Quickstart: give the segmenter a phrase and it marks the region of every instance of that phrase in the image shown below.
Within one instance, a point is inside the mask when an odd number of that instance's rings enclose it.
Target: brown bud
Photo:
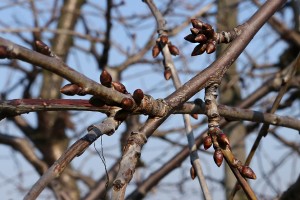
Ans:
[[[209,149],[212,145],[212,140],[211,136],[206,136],[203,141],[204,148],[205,150]]]
[[[128,114],[128,111],[121,110],[119,111],[115,114],[114,119],[118,121],[123,121],[127,118]]]
[[[112,79],[111,75],[105,70],[103,70],[100,76],[100,80],[101,84],[107,87],[111,87]]]
[[[203,34],[199,34],[195,37],[195,41],[200,43],[201,41],[203,43],[207,41],[207,37]]]
[[[9,57],[7,48],[4,46],[0,46],[0,59],[8,58]]]
[[[213,157],[215,162],[218,167],[220,167],[223,161],[223,154],[221,150],[220,149],[216,149],[214,153],[214,156]]]
[[[217,135],[217,139],[220,144],[226,145],[230,145],[229,141],[226,135],[227,134],[221,133]]]
[[[192,26],[195,28],[202,29],[204,23],[201,21],[197,19],[191,19]]]
[[[112,85],[114,89],[122,93],[127,94],[128,93],[125,86],[121,83],[119,82],[113,82],[115,81],[111,82]]]
[[[78,94],[82,89],[82,88],[75,84],[69,83],[71,84],[67,84],[60,89],[60,92],[66,95],[71,96]]]
[[[200,29],[196,28],[190,28],[191,33],[195,36],[199,34],[198,33],[200,32]]]
[[[215,43],[211,42],[210,41],[207,45],[206,50],[207,54],[213,53],[216,49],[216,47]]]
[[[205,34],[208,39],[213,39],[214,35],[215,34],[214,29],[210,28],[212,29],[203,30],[202,33]]]
[[[133,98],[137,104],[140,104],[143,98],[144,98],[144,94],[142,90],[140,89],[136,89],[133,94]]]
[[[191,114],[191,118],[192,117],[197,120],[198,118],[198,114]]]
[[[191,56],[195,56],[200,55],[204,53],[207,45],[205,44],[200,44],[196,46],[193,51],[191,55]]]
[[[52,52],[51,54],[51,49],[43,42],[39,40],[36,40],[35,43],[36,51],[42,54],[49,56],[51,56]]]
[[[184,39],[192,43],[196,43],[195,38],[196,37],[192,34],[190,34],[186,36],[185,35]]]
[[[165,79],[168,80],[170,79],[172,75],[171,70],[169,67],[165,69],[164,74]]]
[[[168,45],[168,46],[170,53],[175,56],[178,55],[179,55],[179,50],[176,46],[171,44],[170,42]]]
[[[193,181],[196,177],[196,173],[195,170],[193,166],[191,166],[190,171],[190,175]]]
[[[210,24],[204,23],[202,25],[203,29],[209,30],[213,28],[212,27]]]
[[[133,99],[127,98],[123,98],[123,100],[121,102],[121,107],[126,110],[130,110],[133,106],[134,104],[132,100]]]
[[[155,45],[152,49],[152,54],[153,58],[156,58],[159,54],[161,50],[160,49],[158,45],[159,44],[155,44]]]
[[[160,38],[160,42],[164,45],[166,45],[168,42],[168,36],[166,35],[161,35]]]
[[[96,96],[93,96],[89,99],[89,103],[94,106],[100,107],[105,105],[104,100],[103,102],[101,98]]]
[[[256,176],[252,169],[248,166],[243,166],[240,172],[243,177],[251,179],[256,179]]]

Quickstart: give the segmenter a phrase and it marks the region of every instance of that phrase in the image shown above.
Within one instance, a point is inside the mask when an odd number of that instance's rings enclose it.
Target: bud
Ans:
[[[107,87],[111,87],[112,78],[110,74],[105,70],[103,70],[100,76],[100,80],[101,84]]]
[[[205,44],[200,44],[196,46],[193,51],[191,55],[191,56],[195,56],[200,55],[204,53],[207,45]]]
[[[94,96],[93,96],[89,99],[89,103],[94,106],[101,107],[105,105],[105,104],[100,97]]]
[[[215,162],[218,167],[220,167],[223,161],[223,153],[222,152],[219,148],[215,150],[214,155],[213,157]]]
[[[134,105],[133,101],[129,98],[123,98],[123,100],[121,102],[121,107],[126,110],[130,110],[133,106]]]
[[[229,141],[226,135],[227,134],[221,133],[220,132],[217,136],[217,139],[220,144],[226,145],[230,145]]]
[[[216,47],[215,42],[209,42],[207,45],[206,50],[207,54],[209,54],[213,53],[216,49]]]
[[[36,40],[35,43],[36,51],[42,54],[49,56],[51,56],[51,49],[43,42],[39,40]]]
[[[69,96],[73,96],[79,93],[82,89],[82,88],[75,84],[69,83],[71,84],[67,84],[60,89],[60,92],[64,94]]]
[[[168,46],[170,53],[175,56],[178,55],[179,55],[179,50],[176,46],[171,44],[170,42],[168,45]]]
[[[168,42],[168,36],[166,35],[161,35],[160,38],[160,42],[164,45],[166,45]]]
[[[125,86],[121,83],[119,82],[113,82],[115,81],[111,82],[112,85],[114,89],[122,93],[127,94],[128,93]]]
[[[155,44],[155,45],[152,49],[152,54],[153,58],[155,58],[159,55],[160,51],[160,49],[158,45],[159,44]]]
[[[197,19],[191,19],[192,26],[195,28],[202,29],[204,23],[201,21]]]
[[[144,94],[142,90],[140,89],[136,89],[133,94],[133,98],[137,104],[140,104],[143,98],[144,98]]]
[[[202,42],[203,43],[207,41],[207,37],[203,34],[199,34],[195,37],[195,41],[201,43]]]
[[[170,79],[172,75],[171,71],[169,67],[167,67],[164,72],[164,76],[166,80],[169,80]]]
[[[190,171],[190,175],[193,181],[196,177],[196,173],[195,170],[193,166],[191,166]]]
[[[205,150],[209,149],[212,145],[212,140],[211,136],[206,136],[204,139],[203,143],[204,147]]]
[[[198,114],[190,114],[191,116],[192,117],[197,120],[198,118]]]
[[[208,30],[213,29],[211,25],[206,23],[203,23],[202,25],[203,29],[204,29]]]
[[[200,31],[200,29],[196,28],[190,28],[191,33],[195,36],[197,36]]]
[[[256,176],[252,169],[248,166],[244,166],[242,167],[240,172],[243,177],[251,179],[256,179]]]
[[[7,49],[8,48],[4,46],[0,46],[0,59],[8,58],[9,57],[8,53],[9,54]]]
[[[192,43],[196,43],[195,38],[196,37],[192,34],[190,34],[186,36],[185,35],[184,39]]]

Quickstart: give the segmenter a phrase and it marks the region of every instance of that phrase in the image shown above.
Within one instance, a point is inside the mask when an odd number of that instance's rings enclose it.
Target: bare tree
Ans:
[[[199,1],[117,1],[109,0],[101,2],[89,0],[41,1],[4,1],[0,5],[2,13],[0,47],[1,68],[0,143],[5,145],[2,159],[5,164],[0,174],[5,184],[3,191],[16,190],[19,194],[7,194],[8,198],[34,199],[38,197],[48,199],[140,199],[147,197],[167,199],[198,198],[209,199],[233,199],[238,189],[249,199],[295,199],[299,194],[299,158],[299,136],[295,133],[300,130],[299,115],[299,68],[300,60],[299,5],[298,1],[267,1],[261,4],[257,1]],[[242,143],[247,159],[233,150]],[[234,174],[234,178],[223,181],[224,175]],[[216,59],[213,54],[221,45],[222,49]],[[235,124],[245,124],[242,134]],[[232,23],[229,18],[238,16],[242,16]],[[221,165],[229,167],[226,171],[219,169]],[[220,102],[217,97],[219,87],[221,91]],[[13,171],[9,171],[9,165],[15,166]],[[227,92],[229,101],[224,100]]]

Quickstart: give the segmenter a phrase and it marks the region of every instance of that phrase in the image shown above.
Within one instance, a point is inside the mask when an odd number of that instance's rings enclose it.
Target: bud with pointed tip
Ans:
[[[35,43],[36,51],[42,54],[49,56],[51,56],[52,52],[51,54],[51,49],[43,42],[39,40],[36,40]]]
[[[167,67],[164,72],[164,76],[166,80],[169,80],[170,79],[172,75],[171,71],[169,67]]]
[[[82,89],[82,88],[75,84],[70,83],[68,84],[67,84],[60,89],[60,92],[64,94],[69,96],[73,96],[79,93]]]
[[[217,136],[217,139],[220,144],[226,145],[230,145],[229,141],[226,135],[227,134],[221,133],[220,132]]]
[[[191,19],[192,26],[195,28],[202,29],[203,27],[204,22],[203,24],[203,22],[197,19]]]
[[[190,28],[191,33],[195,36],[197,36],[200,31],[200,29],[196,28]]]
[[[115,81],[111,82],[112,85],[114,89],[124,94],[127,94],[128,93],[125,86],[121,83],[119,82],[113,82]]]
[[[196,37],[192,34],[190,34],[186,36],[183,38],[187,41],[188,41],[192,43],[196,43],[195,38]]]
[[[153,48],[152,49],[152,54],[153,58],[156,58],[159,54],[161,50],[160,49],[158,45],[159,44],[155,44]]]
[[[100,80],[101,84],[107,87],[111,87],[112,78],[110,74],[105,70],[103,70],[100,76]]]
[[[205,137],[203,142],[204,148],[205,150],[209,149],[212,145],[212,140],[211,135],[210,137],[209,135]]]
[[[214,155],[213,157],[215,162],[218,167],[220,167],[223,161],[223,157],[224,157],[222,152],[219,148],[215,150]]]
[[[211,25],[206,23],[203,23],[202,25],[203,29],[204,29],[208,30],[213,29]]]
[[[140,104],[143,98],[144,98],[144,94],[142,90],[140,89],[136,89],[133,94],[133,98],[137,104]]]
[[[207,37],[203,34],[199,34],[195,37],[195,41],[201,43],[202,42],[203,43],[207,41]]]
[[[172,43],[168,43],[168,47],[171,54],[175,56],[178,55],[179,55],[179,50],[176,46],[171,44]]]
[[[160,42],[164,45],[166,45],[168,42],[168,36],[166,35],[161,35],[160,38]]]
[[[256,176],[253,170],[248,166],[242,166],[242,167],[240,171],[241,175],[246,178],[252,179],[256,179]]]
[[[207,45],[206,50],[207,54],[209,54],[213,53],[216,49],[216,47],[215,42],[209,42]]]
[[[190,171],[190,175],[193,181],[196,177],[196,173],[195,170],[193,166],[191,166]]]
[[[121,102],[121,107],[126,110],[130,110],[132,108],[134,104],[132,100],[133,99],[127,98],[123,98]]]
[[[204,53],[207,45],[205,44],[200,44],[196,46],[193,51],[191,55],[191,56],[195,56],[200,55]]]

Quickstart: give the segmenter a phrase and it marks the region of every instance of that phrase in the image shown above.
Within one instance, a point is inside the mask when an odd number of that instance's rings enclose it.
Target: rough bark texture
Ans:
[[[239,76],[236,67],[236,63],[234,63],[228,70],[223,79],[220,85],[219,100],[221,104],[230,105],[237,105],[241,99],[240,89],[239,82]],[[223,1],[218,1],[217,29],[221,31],[222,30],[228,30],[233,28],[238,25],[237,20],[237,12],[238,0],[229,1],[231,0],[225,0]],[[224,131],[229,137],[233,153],[235,154],[237,158],[244,162],[245,158],[245,147],[244,138],[246,134],[246,130],[242,122],[234,122],[225,128]],[[235,184],[236,177],[232,173],[229,166],[225,164],[225,181],[226,195],[228,198]],[[217,57],[222,54],[226,47],[226,45],[220,45],[217,51]],[[241,190],[236,196],[235,199],[246,199],[246,197]]]

